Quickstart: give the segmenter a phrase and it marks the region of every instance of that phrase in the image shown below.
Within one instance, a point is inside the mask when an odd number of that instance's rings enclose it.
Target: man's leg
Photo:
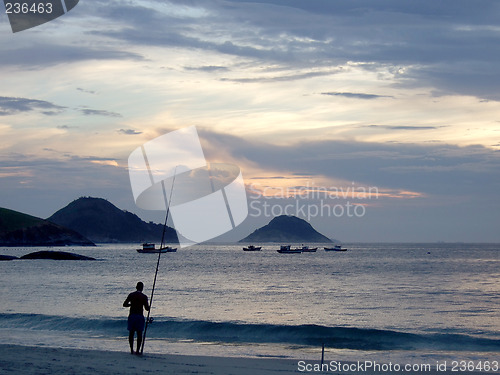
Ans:
[[[129,342],[131,353],[132,354],[134,354],[133,348],[134,336],[134,332],[136,332],[132,330],[130,331],[129,332]],[[142,334],[140,335],[142,336]],[[142,341],[142,337],[141,338]]]
[[[142,346],[143,336],[142,331],[137,331],[137,350],[136,354],[142,354],[141,351],[141,344]]]

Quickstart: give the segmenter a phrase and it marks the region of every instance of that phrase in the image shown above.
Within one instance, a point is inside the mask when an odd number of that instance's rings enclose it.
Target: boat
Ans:
[[[253,245],[249,245],[248,247],[243,247],[243,250],[246,251],[259,251],[263,248],[261,247],[257,247]]]
[[[279,250],[277,250],[278,253],[287,254],[295,254],[302,253],[302,250],[300,249],[291,249],[291,246],[289,245],[282,245]]]
[[[173,248],[169,246],[165,246],[167,247],[163,247],[159,249],[162,253],[177,252],[177,248]]]
[[[324,250],[327,251],[347,251],[347,249],[346,248],[342,248],[341,245],[336,245],[332,248],[329,248],[325,247]]]
[[[309,252],[307,253],[315,252],[317,251],[317,247],[315,248],[310,248],[307,246],[303,246],[299,249],[295,249],[297,250],[301,250],[301,252]]]
[[[173,248],[168,246],[156,249],[155,244],[151,243],[146,243],[142,244],[142,249],[137,249],[136,251],[140,253],[149,253],[154,254],[172,252],[176,252],[178,248]]]

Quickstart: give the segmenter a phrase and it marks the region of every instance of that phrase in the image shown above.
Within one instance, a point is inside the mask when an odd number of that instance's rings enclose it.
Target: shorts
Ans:
[[[145,320],[144,316],[140,314],[130,314],[128,318],[128,325],[127,329],[130,331],[137,331],[141,332],[144,330]]]

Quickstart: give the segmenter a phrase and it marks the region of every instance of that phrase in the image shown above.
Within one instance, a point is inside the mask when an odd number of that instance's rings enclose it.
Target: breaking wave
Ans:
[[[233,343],[272,343],[305,346],[320,346],[324,343],[329,348],[360,350],[435,350],[458,351],[491,352],[500,351],[500,339],[482,338],[464,334],[446,333],[420,334],[389,330],[348,327],[330,327],[310,324],[304,325],[253,324],[236,322],[216,322],[167,318],[158,317],[148,328],[148,337],[157,339],[176,340],[190,340],[202,342]],[[94,337],[123,337],[126,332],[126,318],[85,318],[31,314],[0,314],[0,329],[17,329],[59,331],[88,334]]]

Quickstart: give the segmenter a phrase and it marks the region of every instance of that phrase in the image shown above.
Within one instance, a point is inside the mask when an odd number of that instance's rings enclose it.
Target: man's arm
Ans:
[[[150,310],[150,306],[149,305],[147,296],[145,296],[144,307],[146,311],[149,311]]]
[[[129,307],[131,306],[130,295],[126,298],[126,299],[123,304],[123,307]]]

